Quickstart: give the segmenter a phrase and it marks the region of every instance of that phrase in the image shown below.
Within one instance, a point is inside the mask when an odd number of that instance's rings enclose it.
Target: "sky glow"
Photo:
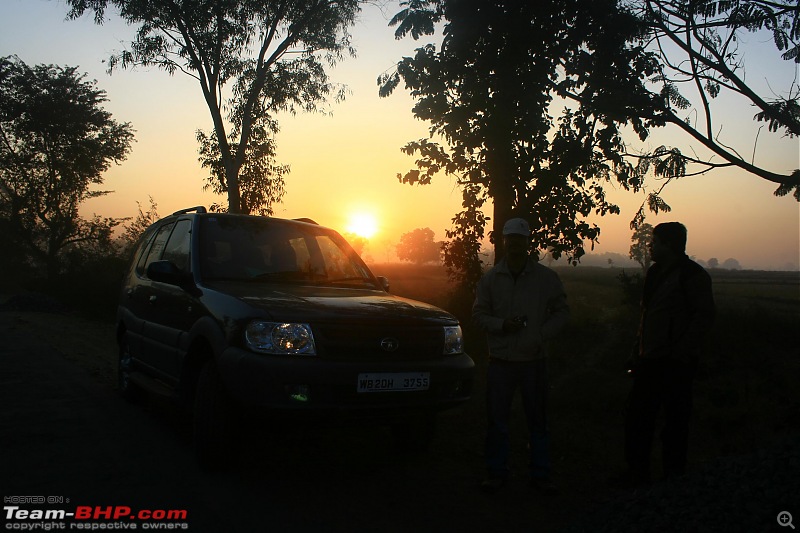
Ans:
[[[395,260],[393,250],[401,235],[419,228],[432,228],[436,240],[443,240],[453,217],[461,208],[461,196],[452,178],[440,174],[430,186],[410,186],[399,183],[396,176],[414,167],[414,160],[399,149],[408,142],[427,136],[427,124],[413,118],[412,100],[400,86],[390,98],[379,99],[376,78],[401,58],[429,41],[396,40],[386,21],[398,10],[393,1],[382,10],[368,5],[353,30],[358,57],[344,60],[331,73],[334,80],[350,87],[346,102],[330,104],[330,114],[279,116],[278,163],[291,165],[283,203],[274,205],[275,216],[291,218],[308,217],[342,232],[356,233],[369,239],[364,256],[375,261]],[[202,189],[206,177],[197,160],[196,129],[210,130],[210,117],[195,79],[179,74],[172,76],[157,70],[116,71],[108,76],[104,60],[131,40],[134,31],[111,13],[105,26],[96,26],[88,15],[77,21],[66,21],[67,6],[61,1],[25,0],[0,0],[0,55],[17,55],[29,65],[43,63],[76,66],[108,93],[107,108],[118,121],[130,122],[137,133],[129,159],[108,171],[103,189],[115,193],[85,202],[83,214],[130,218],[137,213],[137,201],[146,207],[150,195],[157,201],[159,214],[164,215],[185,207],[225,201]],[[674,220],[682,221],[689,229],[688,253],[702,260],[736,258],[744,268],[782,269],[800,264],[800,208],[794,199],[773,197],[775,185],[739,170],[727,169],[670,183],[664,194],[673,211],[646,219],[652,224]],[[734,100],[720,99],[713,104],[722,112],[718,133],[749,160],[774,162],[773,168],[789,170],[800,167],[799,139],[788,139],[760,130],[752,121],[755,111]],[[627,256],[631,234],[629,223],[645,197],[609,187],[609,198],[621,206],[621,215],[590,219],[601,227],[600,244],[588,253],[616,252]],[[797,69],[792,63],[775,61],[773,44],[753,42],[747,60],[749,80],[758,80],[777,91],[797,81]],[[671,143],[690,153],[688,138],[672,130],[656,131],[644,148]]]

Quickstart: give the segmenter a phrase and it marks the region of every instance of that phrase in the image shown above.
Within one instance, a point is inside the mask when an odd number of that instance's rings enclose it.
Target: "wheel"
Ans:
[[[138,398],[140,392],[135,384],[131,381],[132,355],[130,344],[127,333],[124,333],[121,337],[119,343],[118,374],[118,388],[122,396],[127,400],[133,402]]]
[[[419,415],[400,420],[391,426],[394,443],[398,451],[402,453],[421,453],[428,450],[435,437],[436,429],[436,416],[432,413],[428,413]]]
[[[201,467],[211,470],[220,469],[226,464],[231,450],[232,432],[234,430],[232,402],[225,390],[214,362],[206,362],[199,375],[195,396],[193,423],[193,438],[196,457]]]

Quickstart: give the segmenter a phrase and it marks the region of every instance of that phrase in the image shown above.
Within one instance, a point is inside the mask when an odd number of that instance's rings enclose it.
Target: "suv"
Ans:
[[[325,418],[341,414],[372,418],[393,426],[395,439],[403,446],[424,447],[433,436],[435,413],[469,400],[475,363],[463,351],[462,332],[457,319],[437,307],[388,294],[388,280],[376,277],[340,235],[307,219],[295,220],[207,212],[202,206],[176,212],[152,225],[143,234],[123,283],[118,311],[119,389],[129,399],[142,389],[174,397],[193,411],[193,432],[198,459],[209,466],[219,461],[231,445],[235,422],[263,416],[296,418],[315,414]]]

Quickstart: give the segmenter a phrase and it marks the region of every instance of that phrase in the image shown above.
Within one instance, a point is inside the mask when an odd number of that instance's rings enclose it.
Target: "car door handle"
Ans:
[[[151,295],[149,298],[149,303],[152,305],[156,304],[158,298],[154,295]]]

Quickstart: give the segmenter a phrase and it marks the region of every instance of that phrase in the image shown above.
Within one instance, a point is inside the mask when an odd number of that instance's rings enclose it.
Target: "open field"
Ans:
[[[800,352],[800,272],[723,271],[717,270],[711,271],[718,310],[717,322],[708,340],[695,387],[695,409],[691,460],[695,468],[710,459],[731,454],[752,452],[800,426]],[[596,488],[597,477],[610,477],[622,464],[622,421],[629,384],[625,364],[633,343],[638,321],[638,305],[623,289],[618,268],[580,267],[559,267],[558,272],[567,290],[572,319],[562,337],[552,343],[549,367],[551,389],[549,410],[556,472],[565,484],[590,492]],[[464,297],[448,302],[446,274],[432,266],[417,270],[411,266],[379,265],[374,269],[390,278],[397,293],[434,301],[457,315],[465,325],[468,351],[476,362],[480,376],[485,370],[487,356],[482,334],[471,329]],[[523,474],[527,454],[521,437],[516,442],[514,461]],[[472,403],[478,434],[484,417],[482,403]],[[517,427],[524,433],[521,411],[517,405]],[[484,386],[480,381],[476,396],[482,396]]]

